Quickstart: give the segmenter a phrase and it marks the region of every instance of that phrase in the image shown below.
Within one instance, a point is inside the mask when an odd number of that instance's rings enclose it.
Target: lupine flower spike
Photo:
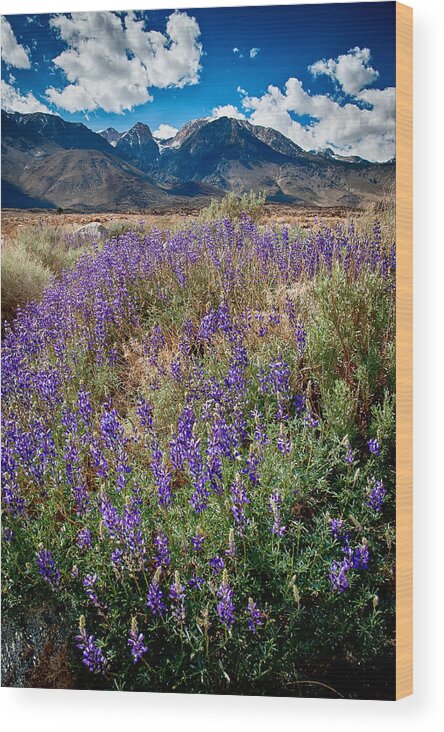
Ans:
[[[130,634],[128,641],[128,645],[130,646],[131,654],[133,656],[134,664],[137,664],[144,654],[147,652],[148,648],[144,644],[144,634],[138,632],[138,626],[136,618],[132,616]]]
[[[108,661],[102,650],[97,644],[93,635],[87,635],[85,624],[85,619],[83,615],[81,615],[79,621],[79,632],[76,638],[77,643],[76,644],[78,649],[82,651],[82,662],[91,673],[100,674],[105,674],[108,669]]]

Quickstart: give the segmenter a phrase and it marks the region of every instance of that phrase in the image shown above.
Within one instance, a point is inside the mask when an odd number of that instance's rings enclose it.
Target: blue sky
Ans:
[[[225,112],[275,127],[306,148],[331,145],[341,152],[359,154],[370,159],[388,159],[394,151],[395,21],[395,2],[226,8],[145,11],[132,16],[134,30],[126,34],[131,41],[123,42],[125,28],[129,28],[128,14],[110,14],[100,22],[82,16],[8,15],[2,54],[3,107],[23,111],[46,108],[70,121],[82,121],[95,130],[111,126],[122,132],[140,120],[156,131],[163,124],[177,129],[191,119],[214,116]],[[161,46],[160,52],[146,55],[145,44],[153,42]],[[164,53],[170,49],[173,37],[173,53]],[[123,63],[117,61],[124,52]]]

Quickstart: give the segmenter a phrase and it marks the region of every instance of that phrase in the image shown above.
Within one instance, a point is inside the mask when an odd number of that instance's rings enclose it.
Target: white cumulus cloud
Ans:
[[[31,64],[27,50],[22,45],[18,43],[11,26],[8,20],[3,15],[1,18],[1,57],[5,64],[12,67],[27,69],[31,67]]]
[[[288,79],[283,90],[271,84],[265,93],[259,97],[243,96],[242,106],[248,113],[248,119],[254,124],[272,127],[288,137],[305,150],[333,148],[341,155],[356,155],[372,161],[386,161],[395,155],[395,88],[375,89],[364,88],[379,77],[379,72],[369,66],[370,50],[354,48],[347,54],[339,56],[337,60],[319,61],[309,67],[314,76],[324,72],[350,96],[350,101],[342,106],[329,94],[318,95],[307,92],[299,79],[292,77]]]
[[[227,105],[223,105],[213,108],[210,119],[216,119],[224,116],[236,119],[245,119],[245,114],[241,113],[234,105],[228,104]]]
[[[158,128],[152,133],[155,138],[162,139],[167,139],[171,138],[175,136],[179,130],[171,125],[165,124],[160,124]]]
[[[254,47],[250,49],[249,54],[250,58],[253,59],[256,57],[260,50],[261,49],[257,48]]]
[[[68,84],[59,90],[51,86],[46,92],[48,99],[58,107],[71,112],[100,109],[117,113],[152,100],[150,89],[172,87],[180,88],[198,83],[201,68],[200,61],[203,50],[199,41],[200,29],[196,19],[183,12],[177,11],[168,16],[165,33],[146,29],[144,19],[138,19],[134,12],[125,13],[120,16],[112,12],[73,13],[70,18],[66,15],[57,15],[49,22],[68,47],[52,61],[64,72]]]
[[[30,92],[26,94],[21,94],[20,91],[5,81],[1,81],[1,105],[4,110],[8,112],[17,112],[27,114],[38,112],[42,112],[52,114],[51,110],[44,105]]]
[[[356,47],[349,50],[347,54],[338,55],[338,59],[318,60],[308,68],[314,76],[323,75],[327,75],[339,85],[346,94],[353,95],[376,80],[379,76],[379,72],[370,66],[370,49]]]

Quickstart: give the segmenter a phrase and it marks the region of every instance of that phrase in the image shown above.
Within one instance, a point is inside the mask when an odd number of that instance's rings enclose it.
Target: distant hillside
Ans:
[[[214,120],[196,120],[187,124],[170,140],[156,141],[147,125],[139,122],[126,132],[120,133],[112,128],[95,133],[83,124],[67,122],[55,115],[39,113],[29,115],[2,113],[2,184],[3,206],[32,207],[54,206],[76,210],[117,210],[199,205],[209,198],[233,191],[239,194],[252,190],[265,190],[268,200],[320,206],[360,206],[369,201],[376,201],[394,187],[395,161],[382,164],[371,163],[356,157],[343,158],[331,150],[307,152],[274,129],[253,125],[246,121],[224,117]]]

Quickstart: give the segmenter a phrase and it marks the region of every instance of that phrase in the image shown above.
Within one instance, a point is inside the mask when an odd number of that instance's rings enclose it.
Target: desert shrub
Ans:
[[[376,230],[376,236],[380,237],[381,242],[391,245],[395,240],[396,236],[396,200],[395,189],[377,202],[367,204],[362,215],[358,218],[357,227],[360,235],[371,238],[375,237],[375,228]]]
[[[130,231],[134,231],[142,233],[144,229],[144,222],[141,216],[141,220],[137,222],[125,220],[114,220],[107,222],[106,226],[107,230],[107,234],[108,238],[118,237],[123,234],[125,234]]]
[[[50,283],[53,274],[42,262],[30,255],[26,248],[22,245],[16,243],[3,248],[1,260],[1,298],[2,320],[11,322],[15,316],[18,308],[22,307],[30,300],[40,300],[45,289]]]
[[[83,244],[83,242],[74,241],[69,235],[64,227],[60,226],[53,226],[40,225],[32,226],[20,227],[17,232],[16,241],[18,245],[28,252],[29,256],[38,261],[55,275],[59,276],[63,270],[73,265],[79,254],[79,250]]]
[[[309,358],[321,390],[338,396],[338,388],[344,395],[343,418],[352,407],[362,420],[368,422],[371,404],[380,399],[386,387],[394,388],[395,376],[391,346],[394,341],[395,321],[394,298],[384,279],[378,272],[365,271],[357,278],[351,277],[337,264],[331,272],[322,274],[318,279],[313,295],[313,306],[309,320]]]
[[[44,602],[61,609],[72,634],[72,669],[80,687],[261,694],[337,694],[321,685],[336,676],[345,695],[363,694],[376,667],[392,663],[394,642],[395,479],[394,464],[395,404],[393,373],[395,259],[390,245],[344,228],[318,230],[301,239],[275,227],[260,229],[245,215],[238,221],[196,222],[177,232],[127,232],[80,256],[76,265],[48,288],[41,303],[21,312],[3,347],[3,582],[4,612],[17,616]],[[346,686],[353,673],[361,679],[356,691]],[[393,690],[381,682],[378,693],[387,698]]]
[[[77,239],[69,234],[63,226],[40,226],[19,227],[14,241],[4,248],[2,254],[2,322],[12,322],[18,307],[23,307],[28,302],[41,299],[44,290],[49,284],[51,277],[60,277],[63,271],[73,266],[82,252],[92,243]]]
[[[265,192],[257,192],[251,191],[238,196],[233,192],[229,193],[221,199],[212,199],[208,207],[204,209],[201,215],[201,219],[205,221],[216,221],[226,218],[232,221],[239,221],[244,213],[256,223],[261,217],[266,200],[266,196]]]

